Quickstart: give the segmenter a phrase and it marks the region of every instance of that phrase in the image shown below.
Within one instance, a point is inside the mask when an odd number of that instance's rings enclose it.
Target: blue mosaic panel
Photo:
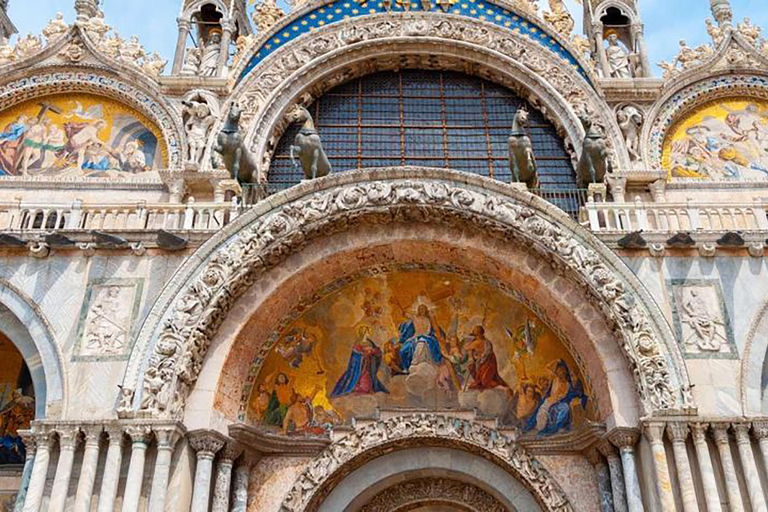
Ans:
[[[579,201],[566,191],[573,191],[577,186],[569,155],[554,127],[543,115],[510,90],[479,78],[458,73],[422,70],[404,70],[372,74],[352,81],[330,90],[309,106],[334,172],[369,168],[408,165],[445,168],[474,173],[508,182],[511,178],[508,161],[508,141],[515,112],[524,106],[529,110],[530,134],[542,189],[547,189],[547,199],[568,212],[578,211]],[[269,173],[269,192],[276,192],[299,183],[303,176],[302,170],[292,165],[289,156],[289,147],[300,127],[295,122],[285,132],[278,143]],[[563,191],[562,198],[556,191]]]
[[[424,11],[422,3],[410,0],[399,2],[391,2],[389,9],[382,0],[360,1],[334,1],[316,8],[282,27],[257,49],[238,78],[238,82],[251,72],[261,61],[285,44],[306,33],[346,19],[388,12]],[[493,23],[528,38],[559,56],[572,65],[587,80],[587,75],[574,56],[563,46],[534,23],[500,6],[478,0],[460,0],[452,2],[448,0],[441,6],[436,3],[429,2],[431,12],[446,12]],[[405,3],[410,1],[410,7],[406,10]]]

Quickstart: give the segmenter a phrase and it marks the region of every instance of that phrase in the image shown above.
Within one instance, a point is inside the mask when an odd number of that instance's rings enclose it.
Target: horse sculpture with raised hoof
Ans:
[[[290,157],[293,164],[297,166],[296,157],[300,163],[306,180],[310,180],[328,175],[332,171],[330,163],[322,146],[321,140],[314,123],[312,116],[306,108],[297,104],[287,115],[292,122],[299,122],[303,123],[290,148]]]
[[[582,148],[582,153],[578,163],[577,173],[579,183],[581,188],[587,188],[592,183],[603,183],[606,174],[612,172],[611,160],[609,150],[604,136],[601,130],[594,124],[588,112],[585,112],[580,115],[580,119],[585,131],[585,136]]]
[[[218,133],[211,152],[211,162],[214,169],[227,169],[232,177],[240,183],[254,183],[258,176],[258,172],[255,160],[251,153],[245,146],[239,124],[242,109],[237,105],[233,104],[230,109],[224,125]]]
[[[513,122],[512,132],[508,140],[509,152],[509,163],[511,174],[511,181],[525,183],[529,189],[534,189],[539,187],[539,181],[537,173],[535,158],[534,158],[531,139],[527,133],[528,125],[528,113],[525,109],[521,109],[516,112]]]

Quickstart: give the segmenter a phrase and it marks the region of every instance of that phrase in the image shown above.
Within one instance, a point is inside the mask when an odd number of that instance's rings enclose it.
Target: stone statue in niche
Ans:
[[[217,74],[218,62],[221,49],[221,29],[212,29],[209,33],[209,38],[202,51],[199,67],[199,75],[207,77],[215,77]]]
[[[193,100],[187,101],[182,101],[184,108],[182,113],[185,121],[185,129],[187,137],[188,149],[188,161],[195,164],[199,164],[201,162],[209,131],[216,119],[211,110],[210,106],[203,100]]]
[[[294,143],[290,148],[290,156],[294,166],[298,166],[296,156],[307,180],[325,176],[331,173],[331,166],[323,147],[312,117],[308,110],[300,105],[296,105],[289,114],[291,122],[298,122],[302,123],[301,129],[294,139]]]
[[[218,134],[212,148],[211,161],[214,169],[225,169],[229,171],[230,175],[240,183],[256,183],[258,176],[258,172],[254,157],[244,144],[243,137],[239,125],[241,114],[241,109],[238,105],[232,104],[224,125]]]
[[[588,112],[584,112],[579,116],[585,131],[585,136],[582,148],[582,153],[578,163],[577,173],[581,188],[588,188],[589,184],[594,183],[603,183],[606,174],[612,172],[609,152],[605,138],[601,130],[592,120]]]
[[[637,108],[631,105],[626,105],[617,111],[617,121],[624,137],[630,160],[634,162],[640,160],[639,145],[639,135],[643,120],[643,115]]]
[[[200,67],[201,55],[200,49],[196,48],[187,48],[185,52],[184,60],[181,71],[181,75],[196,75],[198,72]]]
[[[617,33],[612,33],[607,37],[608,45],[605,51],[610,69],[611,77],[616,78],[632,78],[632,71],[629,53],[620,45]]]
[[[508,140],[509,152],[509,163],[513,182],[521,182],[526,184],[529,189],[538,188],[539,182],[536,170],[536,164],[532,149],[532,145],[531,140],[527,133],[529,113],[524,109],[521,109],[516,112],[513,123],[512,132]]]

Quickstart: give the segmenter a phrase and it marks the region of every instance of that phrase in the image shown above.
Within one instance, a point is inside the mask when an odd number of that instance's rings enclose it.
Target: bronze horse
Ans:
[[[294,122],[299,122],[303,123],[290,148],[290,157],[293,164],[297,166],[296,157],[297,155],[306,180],[326,176],[332,172],[330,163],[322,146],[321,140],[309,111],[301,105],[296,105],[289,113],[289,119]]]
[[[538,178],[535,159],[533,153],[531,140],[527,133],[528,123],[528,113],[525,109],[520,109],[516,113],[513,121],[512,132],[508,140],[509,152],[509,164],[512,177],[512,182],[524,182],[530,190],[540,187]]]

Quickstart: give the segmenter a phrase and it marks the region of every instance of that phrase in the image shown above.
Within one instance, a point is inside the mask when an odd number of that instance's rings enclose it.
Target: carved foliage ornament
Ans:
[[[616,327],[626,356],[633,370],[639,395],[646,411],[680,408],[680,391],[672,381],[665,353],[651,326],[647,311],[639,307],[636,299],[622,280],[593,249],[567,231],[528,207],[520,205],[508,198],[480,190],[470,190],[453,181],[399,180],[353,183],[315,192],[306,197],[278,207],[254,221],[212,255],[198,276],[180,294],[153,336],[156,342],[144,373],[140,408],[147,414],[177,417],[182,414],[186,399],[198,376],[211,339],[235,302],[259,277],[310,241],[370,220],[380,223],[391,223],[411,220],[464,227],[470,225],[505,239],[518,238],[551,260],[554,265],[575,275],[597,299],[604,314]]]
[[[486,512],[505,512],[509,510],[492,496],[478,487],[468,483],[442,478],[423,478],[415,480],[408,480],[397,484],[376,495],[369,503],[362,507],[361,512],[386,512],[411,510],[425,503],[437,503],[454,504],[460,506],[469,506],[473,510],[480,510]]]
[[[332,476],[359,455],[407,440],[411,442],[415,439],[435,439],[452,441],[481,452],[492,454],[508,465],[547,510],[564,512],[573,510],[566,496],[546,470],[537,460],[533,459],[513,440],[495,430],[471,421],[439,415],[422,413],[378,421],[362,426],[335,442],[309,464],[298,477],[281,506],[281,512],[296,512],[304,510],[313,510],[313,498],[322,491],[328,492],[326,483],[332,480]],[[420,493],[423,497],[429,489],[419,489],[417,485],[409,495],[385,492],[374,498],[370,504],[362,509],[367,511],[396,510],[395,505],[403,505],[408,501],[416,501]],[[478,506],[475,510],[499,510],[500,503],[475,487],[474,497],[490,507]],[[440,498],[449,499],[465,486],[455,483],[442,481],[445,494]],[[388,507],[374,506],[386,495],[391,500]],[[457,503],[468,504],[466,498],[462,497]]]

